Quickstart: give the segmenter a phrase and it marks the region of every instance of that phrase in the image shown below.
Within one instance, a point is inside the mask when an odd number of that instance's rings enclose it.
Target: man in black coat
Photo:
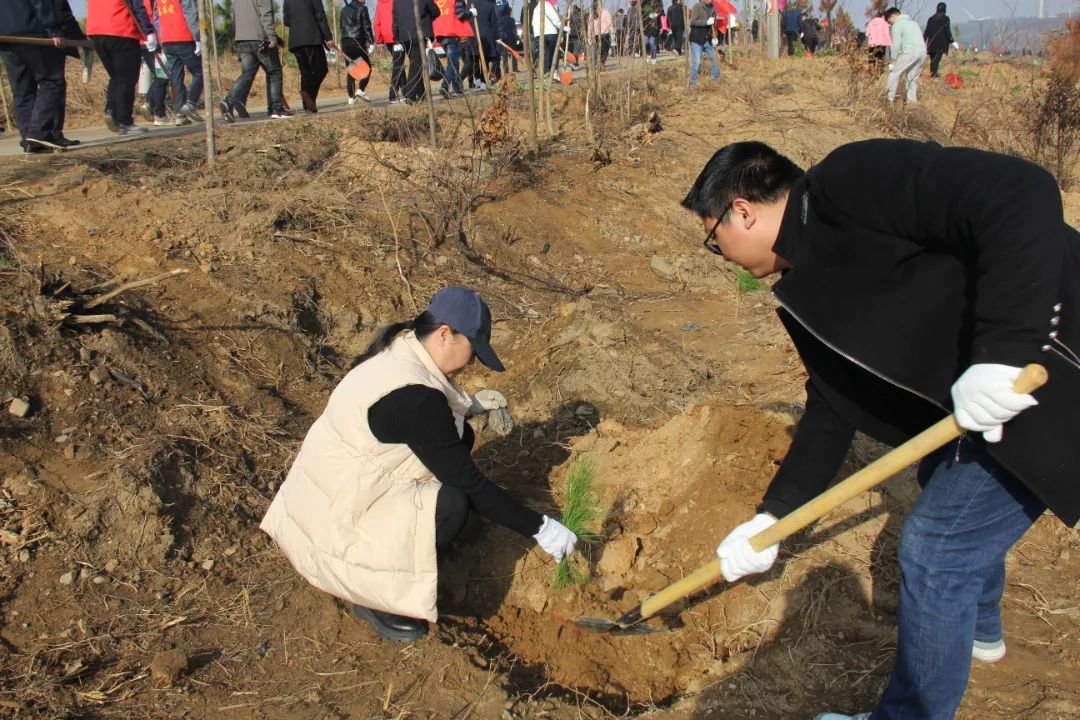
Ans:
[[[397,42],[402,45],[409,60],[403,92],[407,103],[417,103],[425,97],[428,80],[423,77],[423,55],[426,43],[434,39],[433,20],[441,14],[438,7],[433,0],[393,0],[393,34]],[[418,2],[420,19],[420,26],[418,29],[413,5],[414,1]]]
[[[777,557],[777,545],[755,553],[747,539],[821,492],[838,473],[856,429],[895,446],[950,413],[970,432],[925,460],[920,467],[922,493],[905,520],[899,548],[901,575],[897,654],[892,676],[872,718],[952,718],[964,695],[972,657],[991,663],[1005,654],[999,604],[1005,584],[1004,556],[1047,507],[1069,526],[1080,520],[1080,234],[1064,222],[1060,191],[1048,172],[1024,160],[982,151],[904,140],[874,140],[842,145],[806,173],[764,143],[746,142],[725,146],[709,161],[682,204],[702,218],[707,247],[759,277],[781,272],[774,288],[780,315],[808,371],[806,410],[787,455],[753,519],[735,528],[716,549],[727,580],[768,569]],[[1013,381],[1027,363],[1043,364],[1050,381],[1031,395],[1013,392]],[[849,717],[829,713],[825,720]]]
[[[370,65],[369,49],[374,47],[374,33],[365,0],[345,0],[339,15],[339,26],[342,52],[350,62],[360,58]],[[348,104],[355,104],[357,96],[367,100],[366,90],[370,77],[366,77],[359,81],[359,93],[356,92],[356,80],[350,75],[347,79]]]
[[[682,55],[685,38],[686,13],[686,7],[683,0],[672,0],[667,12],[668,23],[672,34],[672,48],[680,55]]]
[[[496,5],[494,0],[472,0],[470,10],[475,19],[476,27],[479,33],[479,42],[483,55],[483,61],[487,66],[489,77],[483,79],[483,83],[496,82],[501,78],[501,72],[496,42],[500,35],[498,18],[496,14]]]
[[[946,2],[937,4],[936,13],[929,18],[924,33],[924,39],[927,45],[927,51],[930,57],[931,78],[937,78],[939,66],[943,56],[948,53],[950,46],[954,44],[954,40],[951,30],[951,20],[946,14]]]
[[[283,9],[283,21],[285,26],[289,28],[289,50],[295,55],[300,73],[301,96],[304,108],[311,113],[317,113],[317,98],[321,84],[328,71],[325,47],[332,50],[336,48],[321,0],[284,0]]]
[[[50,0],[4,0],[5,6],[0,15],[0,35],[37,37],[52,39],[52,46],[0,43],[0,57],[3,61],[13,90],[15,118],[21,137],[20,145],[26,153],[42,152],[50,148],[61,149],[78,143],[63,137],[66,104],[65,51],[60,47],[62,39],[69,34],[65,29],[65,21],[71,14],[66,1]]]

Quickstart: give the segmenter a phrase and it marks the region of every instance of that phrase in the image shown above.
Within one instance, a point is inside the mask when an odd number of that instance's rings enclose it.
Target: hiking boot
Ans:
[[[270,116],[271,119],[279,120],[280,119],[290,119],[296,116],[291,110],[284,109],[280,109],[273,112]]]
[[[224,99],[219,102],[219,109],[223,118],[230,123],[234,123],[236,119],[233,106],[228,99]]]
[[[179,114],[194,123],[203,121],[203,119],[196,111],[195,107],[189,103],[182,106]]]
[[[351,614],[355,619],[366,621],[378,635],[384,638],[398,642],[413,642],[424,638],[428,633],[428,623],[424,620],[401,616],[370,609],[354,604],[351,609]]]
[[[104,118],[104,123],[106,127],[110,132],[117,133],[119,132],[119,125],[114,116],[108,113],[105,113]]]
[[[984,663],[993,663],[1002,659],[1006,653],[1006,647],[1003,638],[995,641],[983,641],[975,640],[972,649],[972,658]]]

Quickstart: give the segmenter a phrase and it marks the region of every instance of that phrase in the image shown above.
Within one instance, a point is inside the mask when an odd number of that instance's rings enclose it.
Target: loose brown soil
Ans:
[[[770,65],[750,57],[715,87],[682,88],[682,68],[652,68],[653,94],[610,74],[589,143],[583,123],[584,88],[573,87],[554,98],[559,137],[536,156],[523,152],[525,97],[512,97],[510,140],[485,151],[472,143],[481,108],[440,106],[441,148],[427,148],[425,115],[370,110],[223,133],[217,169],[204,168],[204,150],[193,137],[7,162],[0,169],[0,394],[30,400],[28,416],[0,416],[0,717],[373,718],[804,718],[826,709],[856,711],[868,707],[886,682],[895,642],[897,528],[917,492],[909,473],[853,501],[783,545],[780,563],[766,576],[705,592],[662,613],[663,634],[624,638],[584,634],[572,624],[580,614],[614,618],[707,560],[726,530],[749,516],[785,452],[801,409],[805,376],[764,290],[738,292],[734,271],[700,248],[701,228],[677,203],[710,153],[727,141],[761,138],[808,165],[842,142],[893,133],[957,143],[958,116],[993,144],[1005,128],[976,106],[1001,73],[1022,78],[1025,68],[978,65],[965,95],[931,84],[923,105],[893,115],[867,100],[871,86],[830,58]],[[350,362],[382,324],[413,315],[436,288],[451,283],[472,284],[489,300],[496,320],[494,342],[510,369],[499,377],[477,371],[464,379],[468,388],[496,387],[507,395],[519,426],[505,438],[481,430],[477,459],[490,476],[537,510],[558,514],[570,463],[587,457],[597,470],[603,541],[581,557],[591,582],[553,590],[554,565],[532,542],[477,519],[441,563],[440,622],[425,641],[404,647],[381,641],[332,598],[307,586],[256,527],[306,432]],[[1009,654],[999,665],[975,667],[961,718],[1072,718],[1078,715],[1080,541],[1074,531],[1046,516],[1011,553],[1004,611]],[[88,298],[176,267],[190,271],[84,310]],[[861,438],[847,460],[852,471],[882,451]],[[71,314],[115,314],[117,322],[75,324]],[[1080,221],[1080,195],[1065,193],[1068,219]],[[661,116],[659,133],[641,123],[650,110]]]

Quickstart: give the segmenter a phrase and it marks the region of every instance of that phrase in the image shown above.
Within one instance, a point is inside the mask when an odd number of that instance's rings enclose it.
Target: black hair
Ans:
[[[901,14],[900,9],[894,6],[887,9],[884,14],[885,19],[888,20],[895,15]]]
[[[947,11],[946,3],[940,1],[937,5],[936,12],[943,14]]]
[[[425,310],[411,320],[393,323],[382,328],[364,351],[353,360],[350,369],[373,357],[388,348],[398,334],[405,330],[413,330],[418,339],[422,340],[433,333],[441,326],[445,324],[429,312]]]
[[[682,202],[682,206],[702,217],[720,218],[738,197],[752,202],[769,203],[777,201],[805,172],[793,162],[765,143],[754,141],[730,143],[716,152],[708,162]]]

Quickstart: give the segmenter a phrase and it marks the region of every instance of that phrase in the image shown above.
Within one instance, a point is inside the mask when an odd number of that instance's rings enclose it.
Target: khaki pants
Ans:
[[[902,74],[907,73],[905,84],[906,90],[906,98],[908,102],[915,102],[917,98],[917,86],[922,67],[926,60],[927,56],[925,52],[917,53],[904,53],[894,60],[892,69],[888,75],[886,100],[890,103],[894,100]]]

